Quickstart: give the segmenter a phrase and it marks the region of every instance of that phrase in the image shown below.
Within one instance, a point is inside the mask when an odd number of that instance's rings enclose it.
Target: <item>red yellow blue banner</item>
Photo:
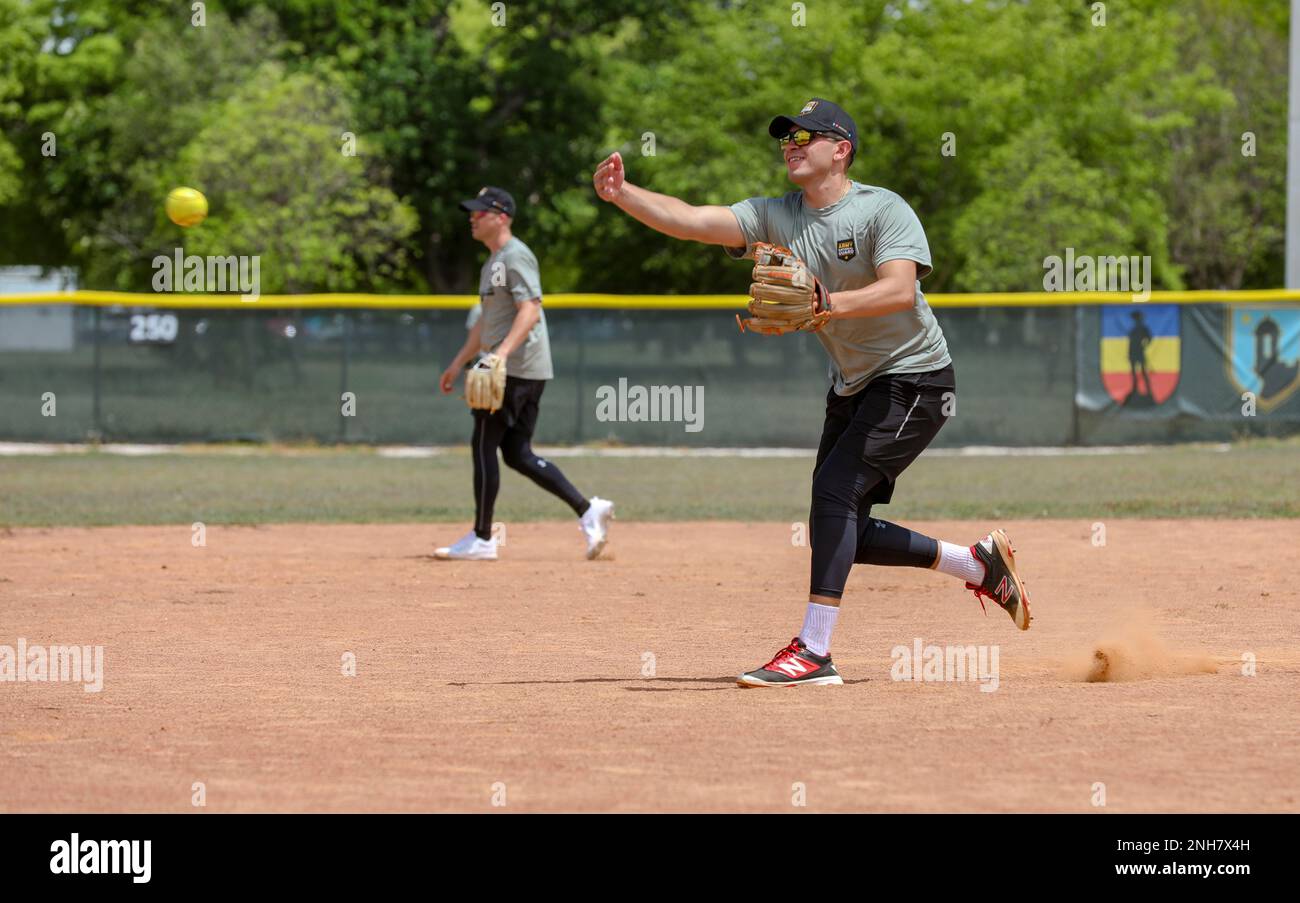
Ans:
[[[1102,381],[1110,397],[1121,406],[1132,409],[1153,408],[1162,404],[1173,395],[1180,378],[1182,349],[1179,306],[1172,304],[1136,303],[1124,306],[1101,307],[1100,369]]]

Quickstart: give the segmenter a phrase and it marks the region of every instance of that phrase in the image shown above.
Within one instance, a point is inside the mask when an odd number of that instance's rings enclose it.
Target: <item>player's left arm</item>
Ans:
[[[885,261],[876,267],[877,281],[863,288],[831,293],[831,319],[883,316],[910,309],[916,302],[917,262],[902,258]]]
[[[529,333],[541,318],[541,298],[533,298],[517,302],[516,314],[510,330],[507,335],[494,349],[495,353],[503,357],[507,357],[524,343]]]

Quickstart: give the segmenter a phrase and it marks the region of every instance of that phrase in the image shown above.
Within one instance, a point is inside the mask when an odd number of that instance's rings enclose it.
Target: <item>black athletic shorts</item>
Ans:
[[[491,413],[483,409],[473,410],[474,416],[497,420],[504,428],[519,431],[529,438],[533,435],[539,415],[539,402],[546,384],[546,380],[530,379],[507,376],[503,399],[502,407]]]
[[[848,451],[853,459],[878,471],[886,478],[878,484],[866,502],[884,504],[890,500],[896,479],[931,442],[954,409],[956,388],[954,368],[949,365],[941,369],[920,374],[888,374],[873,379],[861,390],[852,396],[839,396],[832,387],[827,396],[826,418],[816,464],[818,470],[839,442],[849,444],[836,455],[837,460],[844,461]]]

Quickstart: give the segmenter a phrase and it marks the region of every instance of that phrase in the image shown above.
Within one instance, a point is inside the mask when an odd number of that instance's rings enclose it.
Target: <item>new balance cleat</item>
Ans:
[[[982,585],[967,583],[966,588],[973,591],[984,609],[984,598],[989,598],[1007,612],[1020,630],[1028,630],[1031,619],[1029,599],[1023,582],[1018,575],[1014,557],[1014,550],[1005,531],[998,529],[993,531],[983,540],[971,546],[971,553],[985,565],[985,575]]]
[[[789,687],[799,685],[842,685],[843,681],[829,656],[820,656],[811,652],[799,638],[795,637],[790,644],[778,652],[771,661],[759,669],[741,675],[736,682],[742,687]]]

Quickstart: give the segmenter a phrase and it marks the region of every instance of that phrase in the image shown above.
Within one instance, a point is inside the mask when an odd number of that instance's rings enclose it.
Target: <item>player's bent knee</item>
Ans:
[[[865,478],[862,474],[850,473],[823,468],[814,479],[812,490],[812,504],[814,515],[819,511],[858,510],[868,492],[876,481]]]
[[[538,456],[528,448],[521,448],[502,449],[502,456],[504,463],[509,467],[522,473],[526,473],[537,470]]]

